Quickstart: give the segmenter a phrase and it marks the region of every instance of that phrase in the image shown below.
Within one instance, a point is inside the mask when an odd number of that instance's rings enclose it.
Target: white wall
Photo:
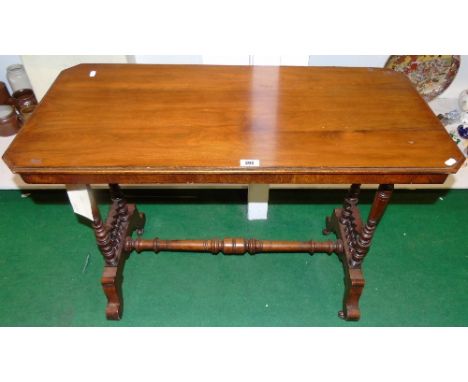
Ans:
[[[309,60],[308,62],[309,66],[333,66],[366,67],[383,67],[388,59],[389,55],[327,55],[321,56],[316,55],[312,56],[309,56]]]
[[[134,63],[151,64],[201,64],[203,63],[201,55],[134,55]]]
[[[197,64],[220,65],[265,65],[304,66],[308,65],[309,55],[278,55],[274,56],[254,55],[245,55],[233,56],[199,55],[172,55],[168,56],[160,55],[136,55],[131,61],[136,63],[155,64]]]
[[[250,56],[248,55],[236,56],[223,56],[207,55],[203,55],[202,58],[203,64],[214,65],[249,65],[250,63]]]

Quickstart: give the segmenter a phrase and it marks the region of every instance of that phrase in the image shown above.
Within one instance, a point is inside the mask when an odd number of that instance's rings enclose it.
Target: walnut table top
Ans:
[[[56,80],[28,122],[21,130],[5,154],[4,159],[11,169],[30,183],[379,183],[443,183],[448,174],[456,172],[464,162],[464,157],[438,120],[404,75],[386,69],[352,68],[172,65],[83,64],[63,71]],[[255,160],[256,167],[243,167],[240,160]]]

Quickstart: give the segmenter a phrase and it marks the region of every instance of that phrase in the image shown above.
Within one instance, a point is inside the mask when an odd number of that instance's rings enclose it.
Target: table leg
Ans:
[[[342,262],[345,275],[345,289],[343,301],[343,310],[339,311],[338,316],[346,320],[358,320],[360,317],[359,300],[363,290],[365,283],[361,268],[362,263],[369,250],[373,235],[378,223],[382,217],[391,196],[393,189],[393,185],[380,185],[376,193],[366,224],[363,225],[357,205],[359,196],[360,185],[354,183],[350,189],[342,207],[334,210],[331,216],[326,218],[326,226],[324,230],[324,234],[328,234],[332,232],[343,242],[343,252],[339,255]]]
[[[110,187],[112,203],[106,222],[104,224],[97,205],[94,201],[92,205],[93,215],[93,226],[96,238],[97,244],[105,260],[105,266],[101,281],[103,289],[108,301],[106,309],[106,315],[108,319],[118,320],[122,317],[123,305],[122,290],[123,272],[124,264],[129,254],[125,249],[125,241],[135,230],[140,236],[143,232],[145,221],[145,215],[139,212],[134,204],[127,204],[118,184],[111,184]]]
[[[362,231],[358,236],[355,245],[355,250],[353,253],[351,264],[354,267],[359,266],[370,249],[371,242],[376,228],[384,213],[392,195],[394,186],[387,184],[380,185],[377,191],[365,226],[363,227]]]

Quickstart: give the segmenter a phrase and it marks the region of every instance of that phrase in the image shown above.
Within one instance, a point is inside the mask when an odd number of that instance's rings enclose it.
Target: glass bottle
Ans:
[[[24,68],[24,66],[20,64],[15,64],[7,67],[7,79],[9,83],[13,93],[19,90],[28,89],[32,89],[32,86]]]

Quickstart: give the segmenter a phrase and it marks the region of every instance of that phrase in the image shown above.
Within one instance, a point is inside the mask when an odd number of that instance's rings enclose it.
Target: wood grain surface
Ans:
[[[448,174],[456,172],[464,162],[464,157],[430,109],[405,76],[387,69],[363,68],[169,65],[82,64],[62,72],[2,158],[29,183],[442,183]],[[240,159],[259,159],[260,167],[240,167]],[[455,159],[454,165],[445,165],[449,158]]]

